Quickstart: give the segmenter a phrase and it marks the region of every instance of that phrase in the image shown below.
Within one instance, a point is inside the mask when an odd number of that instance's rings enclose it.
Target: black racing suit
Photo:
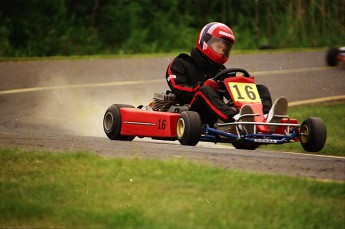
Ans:
[[[191,55],[183,54],[178,55],[170,64],[167,69],[166,78],[168,84],[180,105],[187,104],[191,104],[191,110],[198,112],[200,115],[203,123],[207,123],[212,125],[216,122],[218,118],[225,122],[234,122],[233,116],[238,113],[237,109],[226,104],[223,99],[223,95],[230,99],[227,93],[221,93],[225,90],[215,90],[212,88],[207,86],[203,86],[203,83],[208,79],[213,78],[216,74],[225,69],[225,65],[220,65],[210,60],[196,48],[191,51]],[[258,90],[264,105],[264,113],[268,113],[272,103],[267,87],[261,85],[257,85]]]

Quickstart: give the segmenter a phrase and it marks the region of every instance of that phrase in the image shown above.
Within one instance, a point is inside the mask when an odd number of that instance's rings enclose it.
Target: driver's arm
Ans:
[[[178,59],[175,59],[168,67],[166,74],[166,79],[169,86],[172,91],[180,104],[189,104],[194,96],[195,92],[200,88],[201,84],[199,83],[198,83],[194,85],[189,85],[187,80],[188,74],[188,72],[185,65],[182,60]]]

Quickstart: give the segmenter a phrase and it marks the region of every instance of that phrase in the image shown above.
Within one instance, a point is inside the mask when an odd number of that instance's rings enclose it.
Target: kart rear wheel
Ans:
[[[337,58],[340,53],[339,49],[335,47],[331,47],[333,48],[329,48],[326,55],[326,62],[328,66],[336,66],[338,62],[338,59]]]
[[[257,149],[260,145],[255,143],[247,143],[239,142],[235,142],[231,144],[237,149],[253,150]]]
[[[186,145],[195,146],[199,141],[201,136],[202,124],[200,116],[197,112],[190,111],[186,111],[181,113],[177,122],[177,137],[179,141],[182,145]]]
[[[324,123],[321,118],[315,117],[311,117],[304,120],[304,121],[301,126],[300,131],[301,144],[304,149],[305,150],[309,152],[319,152],[324,147],[326,140],[326,127]]]
[[[124,136],[120,134],[121,130],[122,122],[120,110],[120,108],[134,108],[134,107],[130,105],[120,104],[114,104],[109,107],[105,113],[103,121],[103,127],[106,135],[107,135],[109,139],[114,140],[118,140],[131,141],[136,137],[134,136]]]

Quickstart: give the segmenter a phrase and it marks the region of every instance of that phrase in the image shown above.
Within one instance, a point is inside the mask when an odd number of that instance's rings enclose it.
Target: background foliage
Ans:
[[[311,47],[345,45],[345,0],[214,0],[210,1],[196,0],[165,0],[161,1],[151,0],[12,0],[10,1],[0,1],[0,56],[43,56],[66,55],[104,54],[171,52],[182,50],[190,50],[194,45],[196,37],[200,29],[207,23],[213,21],[223,22],[232,28],[236,36],[236,49],[253,49],[261,47],[289,48],[294,47]]]

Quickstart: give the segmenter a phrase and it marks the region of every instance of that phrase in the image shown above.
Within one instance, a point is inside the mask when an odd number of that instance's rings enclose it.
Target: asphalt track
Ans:
[[[212,164],[232,169],[284,175],[299,176],[316,179],[345,181],[345,158],[318,155],[274,152],[269,152],[259,149],[254,151],[238,150],[231,147],[200,142],[196,147],[182,146],[175,141],[155,141],[137,138],[132,142],[109,141],[102,130],[102,121],[105,110],[113,103],[122,103],[134,105],[148,104],[151,100],[154,92],[164,92],[167,88],[164,78],[166,68],[173,56],[154,58],[101,59],[77,60],[12,61],[0,62],[0,147],[5,148],[9,147],[55,151],[66,150],[85,150],[109,157],[140,157],[167,160],[183,159]],[[257,82],[269,86],[273,99],[284,95],[292,105],[324,101],[345,99],[345,70],[343,65],[333,68],[325,66],[324,56],[325,52],[292,52],[287,53],[244,54],[233,56],[227,67],[242,67],[254,75]]]

